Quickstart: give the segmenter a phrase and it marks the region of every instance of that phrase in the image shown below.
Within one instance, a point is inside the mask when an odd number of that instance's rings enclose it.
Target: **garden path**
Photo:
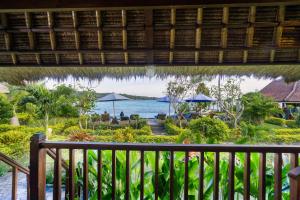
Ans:
[[[156,119],[148,119],[147,122],[148,125],[150,126],[153,133],[153,134],[158,135],[165,135],[165,131],[164,126],[156,121]]]
[[[0,200],[11,200],[12,178],[12,173],[9,173],[5,175],[1,177],[0,178]],[[27,182],[26,177],[23,173],[18,173],[18,189],[17,200],[27,200],[27,189],[26,191],[27,186]],[[52,200],[52,187],[46,187],[46,199],[48,200]]]

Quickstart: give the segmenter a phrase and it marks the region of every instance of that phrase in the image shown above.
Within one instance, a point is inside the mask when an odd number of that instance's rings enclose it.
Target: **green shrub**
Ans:
[[[112,136],[115,132],[115,130],[109,129],[96,129],[98,130],[94,131],[94,135],[105,136]]]
[[[271,124],[280,126],[284,126],[285,124],[285,120],[281,118],[271,117],[267,119],[266,118],[265,122]]]
[[[72,126],[70,127],[65,129],[64,131],[64,135],[70,135],[75,133],[79,133],[83,131],[79,126]]]
[[[193,134],[200,134],[201,136],[201,138],[206,138],[207,143],[213,143],[225,140],[227,137],[228,139],[229,130],[228,126],[222,121],[221,120],[207,117],[205,117],[201,118],[192,120],[191,121],[189,126]]]
[[[8,123],[13,116],[13,108],[9,101],[8,100],[6,96],[7,95],[1,94],[0,95],[0,123]]]
[[[186,129],[185,130],[181,132],[178,136],[177,142],[183,144],[181,143],[188,144],[192,143],[196,144],[199,144],[204,142],[204,139],[202,135],[200,134],[195,134],[190,131],[192,130]]]
[[[9,131],[10,130],[14,130],[18,128],[18,126],[16,126],[8,124],[0,124],[0,133],[3,132]]]
[[[299,126],[296,122],[295,120],[286,120],[285,123],[287,127],[292,128],[298,128]]]
[[[142,135],[152,135],[152,131],[150,126],[146,125],[148,126],[145,126],[140,129],[134,129],[133,132],[134,134],[139,136]]]
[[[34,119],[34,118],[31,114],[27,113],[18,113],[17,116],[19,120],[19,123],[22,125],[27,125],[33,123]]]
[[[299,134],[300,136],[300,128],[294,129],[289,129],[285,128],[287,129],[274,129],[273,132],[277,135],[297,135]]]
[[[300,141],[300,135],[273,135],[275,136],[271,136],[267,139],[270,141],[274,143],[284,144],[288,144],[299,143]]]
[[[166,122],[164,126],[165,128],[166,133],[169,135],[178,135],[180,134],[185,130],[181,128],[172,123]]]
[[[32,134],[27,133],[22,131],[16,130],[9,130],[11,131],[4,132],[0,134],[0,152],[1,152],[5,154],[14,158],[20,158],[20,157],[24,156],[24,154],[28,153],[29,149],[30,138]]]
[[[63,134],[63,133],[65,129],[65,124],[59,123],[58,124],[51,126],[48,127],[52,129],[52,133],[55,134],[59,134],[57,135]]]
[[[141,143],[176,143],[178,139],[178,136],[167,136],[159,135],[161,136],[155,135],[151,135],[153,136],[140,136],[136,138],[136,142]]]
[[[141,119],[137,118],[137,119],[130,122],[130,126],[135,129],[140,129],[145,126],[147,125],[147,121],[145,119]]]
[[[113,136],[113,140],[116,142],[120,143],[129,142],[133,142],[135,141],[135,137],[133,129],[129,127],[122,129],[120,129],[116,130],[114,135]]]
[[[130,120],[138,120],[139,119],[139,115],[137,114],[131,114],[130,116]]]

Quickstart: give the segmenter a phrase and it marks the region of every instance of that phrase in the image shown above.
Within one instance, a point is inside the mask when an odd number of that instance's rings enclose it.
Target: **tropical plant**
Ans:
[[[17,111],[22,100],[22,99],[28,95],[28,92],[27,92],[20,87],[14,86],[10,86],[9,90],[10,92],[8,97],[13,109],[13,117],[11,121],[14,125],[20,125],[17,113]]]
[[[3,94],[0,94],[0,123],[8,123],[9,121],[13,116],[13,107],[8,100],[7,96]]]
[[[44,122],[45,132],[48,133],[49,121],[49,115],[53,112],[55,103],[55,99],[53,93],[43,85],[41,84],[31,84],[26,87],[26,91],[32,96],[33,100],[38,108],[38,110],[43,117],[44,115]]]
[[[243,116],[242,114],[243,119],[255,124],[261,124],[266,118],[276,114],[280,113],[281,109],[280,111],[278,104],[273,99],[263,96],[261,93],[257,92],[252,92],[244,95],[243,94],[242,100],[245,110],[244,108]]]
[[[141,159],[139,152],[133,151],[130,154],[129,172],[130,170],[130,199],[139,199],[140,195],[140,190],[141,184],[144,184],[144,199],[154,199],[155,189],[155,152],[144,152],[144,183],[140,183],[140,175]],[[158,199],[170,199],[170,152],[160,152],[159,156],[158,175]],[[175,200],[183,199],[184,189],[184,184],[185,168],[184,164],[185,152],[174,152],[174,172],[173,195]],[[112,189],[111,179],[112,179],[112,151],[101,151],[102,165],[102,174],[101,178],[102,184],[102,199],[105,200],[111,199]],[[188,165],[188,193],[189,199],[198,199],[199,183],[199,157],[197,153],[190,154]],[[125,199],[126,173],[126,153],[123,151],[116,151],[116,197],[121,200]],[[88,168],[89,176],[88,189],[89,199],[97,199],[98,187],[98,173],[97,165],[99,161],[97,151],[88,150]],[[204,153],[204,172],[203,176],[204,184],[204,199],[208,200],[213,198],[214,162],[214,153]],[[236,157],[234,177],[235,181],[234,189],[236,199],[243,198],[244,188],[244,167],[245,153],[237,153]],[[221,199],[228,199],[228,173],[229,167],[228,154],[224,153],[220,153],[219,170],[219,193]],[[256,200],[259,196],[259,153],[252,153],[250,161],[251,180],[250,183],[250,197]],[[266,174],[266,195],[267,199],[274,199],[274,166],[272,163],[273,155],[267,155]],[[289,183],[287,175],[290,165],[284,162],[282,169],[282,191],[284,200],[289,199]],[[75,182],[78,189],[83,187],[83,163],[78,161],[76,172]]]

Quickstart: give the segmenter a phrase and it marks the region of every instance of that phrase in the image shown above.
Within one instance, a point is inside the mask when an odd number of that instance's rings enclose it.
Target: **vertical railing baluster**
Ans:
[[[98,171],[97,175],[98,183],[97,187],[98,189],[98,200],[101,200],[102,198],[102,157],[101,150],[98,150],[98,160],[97,165]]]
[[[29,183],[30,179],[30,176],[28,175],[26,175],[27,187],[27,200],[30,200],[30,181]]]
[[[89,150],[85,149],[83,151],[83,200],[88,200],[88,151]]]
[[[296,193],[297,195],[300,191],[300,188],[298,192],[297,181],[295,181],[295,179],[290,178],[290,188],[291,200],[297,199],[296,198]],[[298,153],[291,153],[290,156],[290,170],[292,170],[298,167],[299,163],[299,157]],[[299,198],[300,200],[300,197]]]
[[[140,166],[141,164],[140,169],[141,173],[140,178],[140,200],[143,200],[144,198],[144,151],[142,151],[140,152],[141,156],[140,154],[141,158],[141,162]]]
[[[53,200],[60,200],[61,198],[61,169],[62,171],[61,163],[62,165],[61,156],[61,151],[60,149],[56,149],[56,157],[54,161],[54,174],[53,191]]]
[[[174,151],[171,151],[170,154],[170,184],[169,188],[170,186],[170,192],[169,190],[170,196],[170,200],[173,200],[174,198]]]
[[[75,183],[74,179],[75,175],[75,151],[74,149],[70,149],[69,152],[69,167],[68,171],[69,177],[69,198],[67,199],[72,200],[75,198]]]
[[[280,153],[275,153],[274,168],[274,180],[275,178],[274,186],[274,199],[279,200],[283,199],[282,198],[282,154]]]
[[[159,180],[158,182],[159,178],[159,151],[156,151],[155,154],[155,200],[158,200],[158,196],[159,192],[158,193],[159,187]]]
[[[250,162],[251,156],[250,152],[246,152],[245,154],[244,163],[244,200],[250,200]]]
[[[300,200],[300,167],[295,167],[297,168],[294,168],[288,173],[290,185],[290,200]]]
[[[260,153],[259,170],[259,200],[265,200],[266,196],[266,153]]]
[[[185,153],[185,159],[184,161],[185,165],[184,169],[185,167],[184,171],[185,169],[184,176],[184,200],[188,200],[188,186],[189,182],[188,173],[188,167],[189,157],[189,153],[187,150]]]
[[[213,185],[214,189],[213,192],[213,199],[215,200],[219,200],[219,159],[220,155],[219,155],[220,153],[219,152],[215,152],[214,167],[214,181]]]
[[[129,200],[130,192],[130,152],[128,149],[126,152],[126,183],[125,188],[126,186],[125,191],[125,200]]]
[[[291,169],[298,167],[299,163],[299,157],[298,153],[291,153],[290,156]]]
[[[198,200],[200,200],[204,199],[204,152],[200,152],[199,168],[199,183]]]
[[[116,151],[114,150],[112,150],[112,200],[115,200],[116,182]]]
[[[235,175],[235,152],[231,152],[230,154],[229,152],[229,171],[228,176],[229,174],[228,184],[229,188],[228,193],[228,199],[230,200],[234,200],[235,188],[235,181],[234,183]]]
[[[18,184],[18,169],[15,167],[13,167],[12,172],[12,200],[17,200],[17,196]]]

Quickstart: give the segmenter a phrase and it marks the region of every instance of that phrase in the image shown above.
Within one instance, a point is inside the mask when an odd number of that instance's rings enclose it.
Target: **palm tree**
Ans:
[[[55,101],[55,99],[52,92],[45,87],[44,85],[40,84],[31,84],[26,87],[26,91],[35,99],[35,103],[37,106],[39,111],[44,117],[44,125],[46,134],[48,133],[49,121],[49,116],[53,108]]]

